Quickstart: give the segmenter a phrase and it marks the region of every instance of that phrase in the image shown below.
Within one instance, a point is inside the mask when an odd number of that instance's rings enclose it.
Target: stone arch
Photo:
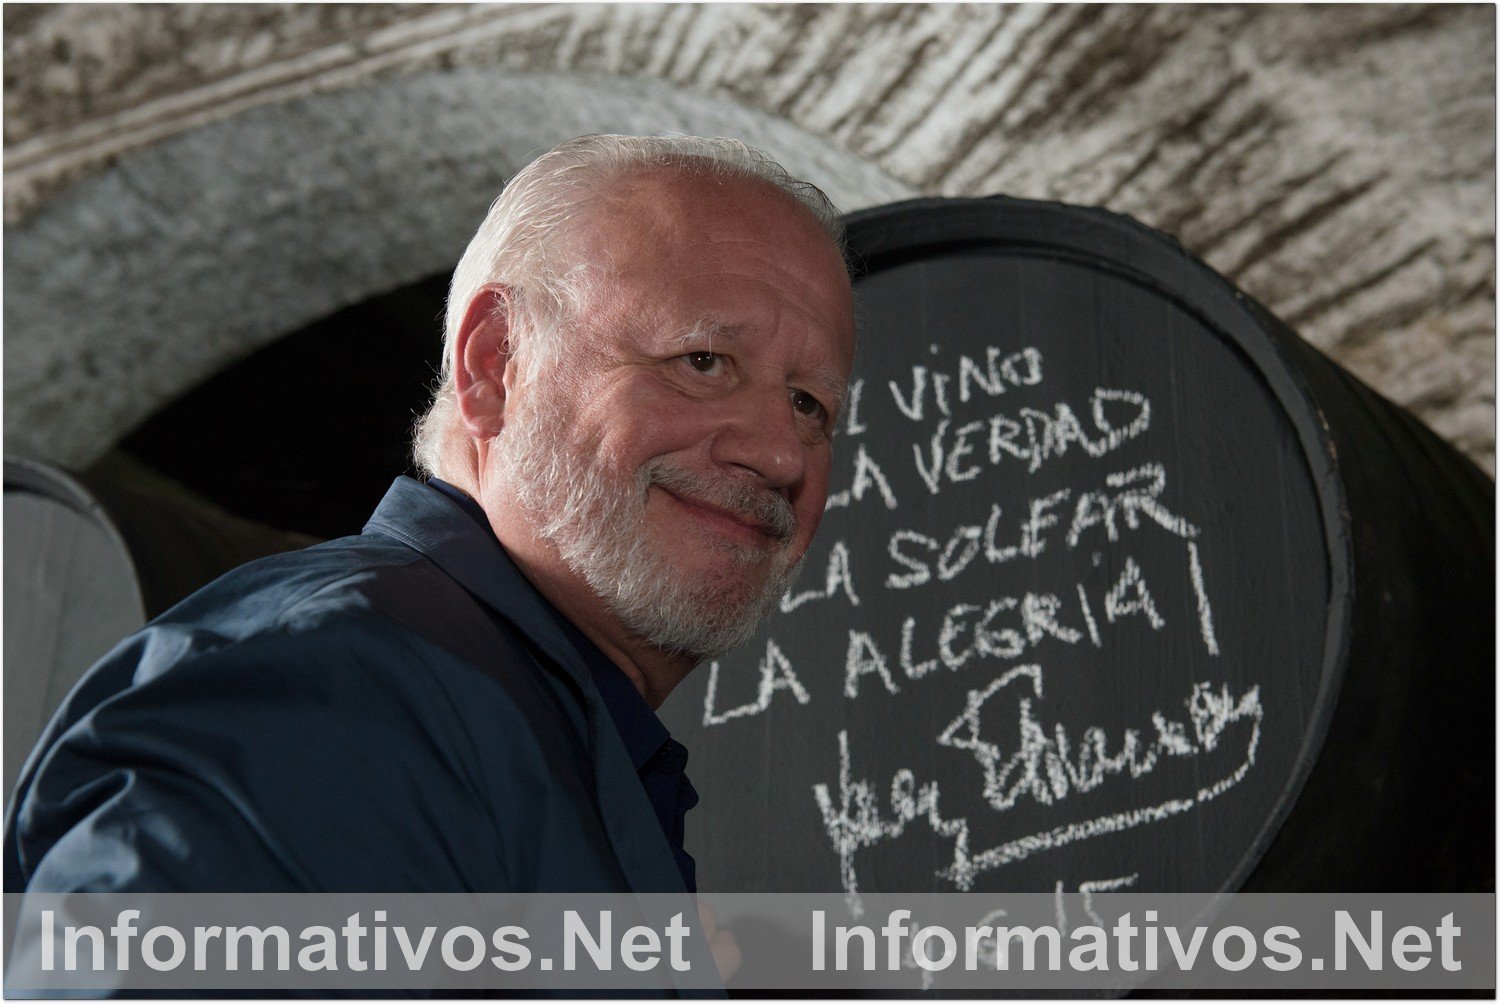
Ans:
[[[87,466],[151,413],[199,381],[289,331],[365,298],[451,267],[503,181],[536,152],[570,136],[591,132],[679,132],[732,135],[765,149],[796,174],[817,181],[844,211],[912,196],[915,190],[854,155],[768,112],[652,79],[467,69],[407,76],[260,107],[124,155],[99,175],[76,185],[9,230],[5,290],[6,450],[65,466]]]

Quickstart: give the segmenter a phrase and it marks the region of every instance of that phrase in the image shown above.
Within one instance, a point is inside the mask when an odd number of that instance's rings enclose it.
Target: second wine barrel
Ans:
[[[7,457],[4,464],[6,551],[5,569],[4,788],[7,799],[29,751],[62,699],[87,669],[122,638],[220,574],[255,558],[316,543],[316,538],[284,532],[233,515],[142,467],[109,461],[81,475],[32,460]]]

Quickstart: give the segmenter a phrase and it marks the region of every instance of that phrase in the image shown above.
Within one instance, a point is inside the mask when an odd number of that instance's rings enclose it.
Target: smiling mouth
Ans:
[[[681,495],[656,484],[670,499],[702,521],[718,527],[722,531],[761,546],[768,542],[781,543],[788,539],[791,534],[783,533],[774,526],[750,516],[701,500]]]

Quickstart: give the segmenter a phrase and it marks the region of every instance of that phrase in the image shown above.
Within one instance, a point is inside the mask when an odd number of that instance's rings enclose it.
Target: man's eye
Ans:
[[[716,353],[704,351],[688,353],[684,358],[696,371],[709,375],[715,375],[722,369],[724,357]]]
[[[827,416],[826,410],[820,401],[812,395],[804,391],[792,389],[790,393],[791,402],[795,410],[816,420],[821,424],[826,420]]]

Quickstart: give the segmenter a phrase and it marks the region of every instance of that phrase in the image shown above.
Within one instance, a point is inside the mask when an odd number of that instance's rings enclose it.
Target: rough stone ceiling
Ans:
[[[1494,9],[1481,6],[865,5],[181,5],[5,5],[5,218],[18,226],[69,182],[95,175],[134,149],[257,106],[445,67],[486,67],[518,73],[578,73],[658,81],[781,118],[927,194],[1008,194],[1104,205],[1174,234],[1362,378],[1413,411],[1491,471],[1494,461]]]

